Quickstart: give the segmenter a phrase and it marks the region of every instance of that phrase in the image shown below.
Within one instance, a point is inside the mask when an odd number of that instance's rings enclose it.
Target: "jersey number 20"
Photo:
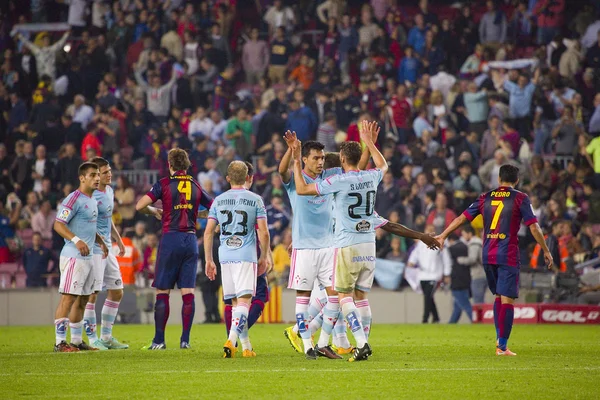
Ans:
[[[348,211],[349,216],[354,219],[359,219],[363,217],[355,213],[355,209],[361,206],[363,202],[363,198],[361,193],[349,193],[348,196],[356,198],[356,203],[349,206]],[[376,192],[374,191],[368,191],[366,194],[366,205],[365,216],[371,216],[374,211],[374,207]]]

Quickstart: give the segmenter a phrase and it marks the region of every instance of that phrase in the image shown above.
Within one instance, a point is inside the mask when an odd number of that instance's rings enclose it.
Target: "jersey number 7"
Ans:
[[[492,221],[490,225],[490,230],[495,230],[497,226],[500,216],[504,207],[503,201],[499,200],[492,200],[491,203],[492,207],[496,207]]]

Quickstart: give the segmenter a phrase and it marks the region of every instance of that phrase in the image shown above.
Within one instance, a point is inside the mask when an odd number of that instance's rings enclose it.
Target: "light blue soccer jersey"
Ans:
[[[323,196],[333,194],[335,206],[335,247],[340,248],[363,243],[375,242],[375,229],[378,223],[379,216],[375,213],[375,202],[377,188],[382,179],[383,174],[378,168],[365,171],[350,171],[340,175],[333,176],[317,183],[316,188],[318,193]]]
[[[374,228],[377,229],[382,227],[388,223],[389,221],[386,219],[382,217],[376,212],[374,214]]]
[[[260,196],[245,189],[231,189],[215,198],[210,209],[208,218],[216,220],[221,230],[220,237],[219,258],[220,262],[257,262],[257,235],[255,227],[258,219],[266,218],[266,212],[263,200]]]
[[[334,247],[334,241],[333,196],[326,195],[322,196],[303,196],[297,195],[293,172],[290,181],[284,185],[289,197],[293,213],[292,228],[292,235],[293,247],[296,249],[318,249]],[[303,172],[303,176],[307,184],[323,182],[323,180],[343,173],[342,168],[332,168],[324,171],[314,179]]]
[[[97,230],[98,209],[96,200],[92,197],[86,195],[78,190],[76,190],[67,196],[63,201],[59,209],[56,219],[58,222],[65,223],[71,232],[85,242],[89,249],[93,249]],[[86,257],[82,256],[74,243],[66,240],[60,255],[63,257],[86,259],[92,258],[92,252]]]
[[[95,190],[92,197],[97,201],[98,211],[97,232],[103,239],[109,248],[112,248],[111,233],[113,208],[114,204],[114,193],[113,188],[107,185],[105,191]],[[94,254],[102,254],[102,250],[98,244],[95,244],[94,249]]]

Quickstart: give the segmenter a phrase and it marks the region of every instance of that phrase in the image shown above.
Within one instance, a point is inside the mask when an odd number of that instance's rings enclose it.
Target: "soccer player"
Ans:
[[[204,236],[206,276],[213,281],[216,277],[216,267],[212,255],[213,236],[218,223],[221,231],[219,253],[222,275],[222,286],[224,299],[232,299],[233,311],[231,328],[228,339],[223,346],[224,358],[234,358],[237,350],[235,345],[240,338],[244,357],[255,357],[248,335],[248,315],[252,298],[255,294],[257,276],[261,275],[270,268],[270,239],[266,217],[266,211],[261,197],[245,189],[248,168],[243,161],[232,161],[227,169],[227,181],[231,184],[231,189],[217,197],[210,209]],[[258,224],[258,232],[261,254],[257,261],[256,245],[257,233],[254,226]]]
[[[264,309],[265,305],[269,300],[269,288],[267,275],[269,271],[266,272],[258,276],[256,282],[256,292],[252,299],[249,310],[247,324],[249,329],[253,326],[260,317]],[[226,328],[227,337],[229,337],[231,327],[233,311],[232,299],[224,300],[224,317]],[[249,190],[251,189],[253,182],[254,168],[252,164],[246,161],[245,164],[247,166],[248,170],[246,181],[244,185],[244,189]],[[257,239],[257,251],[260,256],[260,245]],[[255,230],[258,230],[258,226],[255,226]],[[270,251],[268,255],[273,255]],[[271,260],[271,266],[273,263]]]
[[[324,196],[332,193],[335,204],[335,243],[336,249],[333,263],[334,267],[332,285],[339,296],[339,303],[334,303],[338,308],[331,307],[331,311],[338,315],[340,305],[357,343],[357,347],[349,361],[366,360],[372,353],[355,304],[353,297],[359,302],[365,300],[373,282],[375,262],[375,226],[374,213],[376,189],[388,167],[386,161],[373,143],[372,132],[379,129],[375,124],[364,121],[360,136],[373,157],[377,170],[359,171],[358,166],[361,155],[361,145],[357,142],[346,142],[341,145],[340,160],[345,173],[333,176],[319,182],[307,184],[302,178],[301,161],[301,145],[297,140],[293,143],[294,169],[294,178],[298,195],[303,196]],[[365,307],[363,320],[370,321],[370,307]],[[332,302],[333,296],[328,299],[328,305]],[[370,327],[366,327],[367,333]]]
[[[190,332],[195,311],[194,292],[197,268],[198,248],[195,232],[199,205],[209,208],[213,200],[190,175],[186,173],[190,166],[188,155],[184,150],[176,148],[168,152],[168,163],[170,176],[161,179],[137,202],[136,209],[143,214],[153,215],[162,221],[163,231],[157,256],[153,286],[157,289],[154,314],[155,322],[155,335],[148,350],[161,350],[166,349],[164,334],[170,311],[169,302],[169,294],[176,284],[181,291],[182,299],[182,334],[180,340],[180,349],[190,349]],[[150,205],[162,199],[162,211]]]
[[[100,177],[98,168],[96,164],[86,162],[80,165],[78,173],[80,184],[79,188],[64,199],[61,205],[54,224],[54,230],[66,240],[60,255],[60,281],[59,292],[61,296],[55,315],[55,333],[56,339],[54,352],[72,352],[82,350],[98,350],[82,341],[83,315],[89,296],[93,291],[94,278],[92,260],[92,251],[94,243],[98,243],[104,256],[108,256],[108,249],[101,237],[97,234],[96,227],[98,215],[97,203],[92,196],[94,191],[98,188]],[[66,343],[67,325],[71,330],[71,344]]]
[[[110,250],[108,256],[104,258],[100,246],[95,243],[92,257],[93,265],[94,283],[93,292],[90,296],[85,308],[84,317],[84,329],[91,345],[99,350],[118,349],[126,349],[130,346],[121,343],[112,336],[112,330],[118,311],[119,304],[123,296],[123,284],[120,269],[115,255]],[[97,202],[98,211],[97,232],[104,241],[108,248],[112,248],[111,236],[115,238],[119,251],[118,256],[124,256],[125,248],[121,237],[112,221],[112,216],[114,200],[114,192],[111,186],[112,172],[108,161],[100,157],[95,157],[89,161],[99,166],[100,180],[98,188],[92,195]],[[95,306],[97,295],[105,286],[108,293],[102,309],[101,318],[101,337],[98,338],[96,328],[96,313]]]
[[[295,309],[298,331],[302,340],[306,359],[316,360],[319,355],[333,359],[342,358],[327,344],[339,313],[338,297],[332,287],[332,279],[334,259],[333,224],[333,196],[300,196],[297,192],[296,178],[312,184],[330,178],[343,172],[340,168],[323,170],[325,156],[323,144],[313,141],[308,141],[301,146],[301,163],[304,162],[304,168],[292,173],[289,168],[292,161],[292,145],[297,141],[295,133],[288,131],[284,137],[289,148],[279,164],[279,173],[289,196],[293,211],[292,234],[293,251],[291,256],[292,262],[287,288],[296,290],[296,305]],[[327,292],[328,298],[324,308],[324,318],[323,327],[316,349],[313,347],[309,325],[310,321],[308,313],[311,294],[316,280]],[[290,326],[284,333],[294,348],[298,351],[300,347],[296,340],[298,336]],[[359,153],[360,163],[363,168],[368,162],[369,154],[365,152],[365,158]]]
[[[544,252],[544,258],[550,270],[553,264],[553,258],[545,242],[543,233],[534,214],[529,198],[526,194],[515,189],[519,181],[519,171],[518,167],[506,164],[499,167],[499,187],[481,195],[461,215],[454,219],[441,235],[436,236],[441,246],[452,232],[468,221],[471,221],[481,213],[484,224],[482,258],[490,291],[496,296],[494,304],[494,318],[497,338],[496,345],[496,356],[515,356],[516,354],[508,349],[507,345],[513,325],[514,313],[513,303],[518,296],[518,290],[520,266],[519,244],[517,232],[519,231],[521,220],[528,226],[533,236]]]

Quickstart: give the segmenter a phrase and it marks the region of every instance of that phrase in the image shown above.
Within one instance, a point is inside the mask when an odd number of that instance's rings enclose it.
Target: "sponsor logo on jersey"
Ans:
[[[491,234],[487,234],[487,238],[490,239],[498,239],[502,240],[506,238],[506,234],[502,233],[489,233]]]
[[[226,239],[225,243],[228,248],[234,249],[241,248],[243,244],[243,240],[240,237],[236,236],[232,236],[232,237]]]
[[[362,220],[356,224],[356,231],[359,232],[367,232],[369,231],[371,227],[371,223],[365,220]]]

